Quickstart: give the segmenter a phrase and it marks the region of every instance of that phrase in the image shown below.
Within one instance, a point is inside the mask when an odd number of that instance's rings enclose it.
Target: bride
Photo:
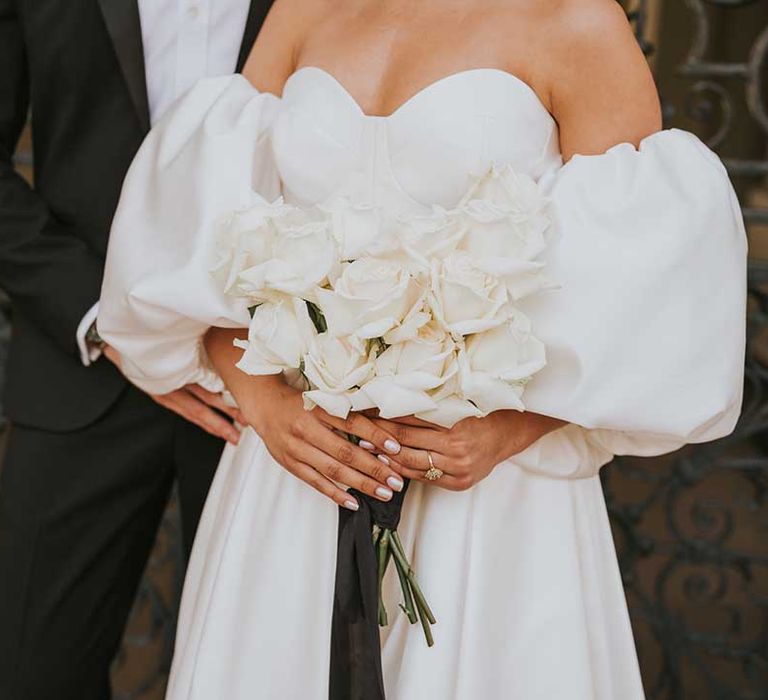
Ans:
[[[654,455],[730,433],[740,410],[745,308],[745,235],[737,202],[720,161],[690,133],[661,130],[655,87],[623,14],[614,0],[277,0],[242,75],[203,81],[178,103],[148,137],[127,178],[112,234],[98,327],[133,382],[157,395],[194,382],[233,394],[247,423],[238,447],[227,446],[210,494],[187,575],[168,697],[174,700],[356,698],[490,700],[632,700],[644,695],[598,472],[616,454]],[[547,365],[525,389],[526,412],[503,410],[444,429],[413,418],[386,420],[356,412],[344,420],[303,406],[301,394],[278,375],[253,377],[234,367],[242,353],[232,340],[246,337],[249,313],[224,294],[208,271],[217,222],[228,213],[279,197],[303,207],[343,195],[360,207],[377,206],[408,218],[457,205],[470,184],[497,165],[531,176],[549,199],[554,224],[544,262],[557,288],[535,298],[524,309],[547,350]],[[341,484],[386,503],[396,495],[411,480],[399,531],[438,621],[432,648],[397,609],[398,581],[389,576],[383,593],[392,614],[380,637],[383,678],[329,679],[339,508],[354,511],[361,505]],[[361,439],[349,444],[339,430]]]

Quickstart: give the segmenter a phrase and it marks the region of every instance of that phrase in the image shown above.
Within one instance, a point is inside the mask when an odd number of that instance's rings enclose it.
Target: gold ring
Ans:
[[[431,452],[427,450],[427,454],[429,463],[429,469],[425,473],[424,478],[429,481],[435,481],[440,479],[444,474],[444,472],[435,466]]]

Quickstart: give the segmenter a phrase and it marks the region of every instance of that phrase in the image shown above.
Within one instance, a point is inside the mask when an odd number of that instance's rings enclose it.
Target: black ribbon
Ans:
[[[378,564],[372,534],[374,524],[382,528],[394,530],[398,526],[405,494],[409,483],[407,479],[403,491],[394,494],[392,500],[385,503],[369,497],[354,490],[350,491],[360,505],[359,510],[354,512],[340,507],[334,603],[333,610],[329,688],[329,700],[385,700],[378,619]]]

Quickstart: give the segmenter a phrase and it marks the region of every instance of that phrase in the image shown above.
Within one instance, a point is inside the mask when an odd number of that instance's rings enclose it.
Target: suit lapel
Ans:
[[[242,41],[238,57],[236,71],[241,72],[248,57],[251,49],[268,13],[273,3],[273,0],[251,0]]]
[[[137,0],[99,0],[99,4],[119,62],[132,101],[143,129],[149,131],[150,121],[139,9]]]

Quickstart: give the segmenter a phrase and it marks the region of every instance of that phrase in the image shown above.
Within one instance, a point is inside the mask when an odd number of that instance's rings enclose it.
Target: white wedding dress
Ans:
[[[647,138],[639,150],[627,144],[561,165],[557,125],[528,84],[499,69],[461,71],[428,86],[388,117],[367,116],[334,76],[309,66],[292,75],[281,98],[258,93],[240,76],[203,81],[178,103],[149,136],[130,170],[114,224],[99,320],[100,333],[124,355],[126,373],[144,389],[159,394],[192,382],[222,388],[201,353],[200,336],[211,325],[246,327],[249,315],[239,301],[226,297],[209,273],[216,223],[227,213],[282,194],[290,202],[313,204],[341,194],[362,206],[379,205],[407,215],[455,205],[476,176],[504,164],[538,179],[552,202],[556,232],[544,260],[559,289],[530,299],[524,309],[547,348],[548,366],[527,386],[526,408],[571,422],[500,466],[476,487],[460,494],[415,482],[407,496],[400,531],[436,617],[436,647],[427,648],[420,629],[397,610],[398,586],[393,575],[387,589],[391,623],[382,633],[384,675],[388,700],[636,700],[644,696],[598,470],[616,454],[652,455],[724,435],[732,430],[740,408],[744,343],[746,238],[736,200],[720,160],[689,133],[668,130]],[[226,449],[205,509],[186,580],[168,697],[172,700],[319,700],[327,698],[338,508],[277,465],[253,430],[245,429],[240,446]]]

